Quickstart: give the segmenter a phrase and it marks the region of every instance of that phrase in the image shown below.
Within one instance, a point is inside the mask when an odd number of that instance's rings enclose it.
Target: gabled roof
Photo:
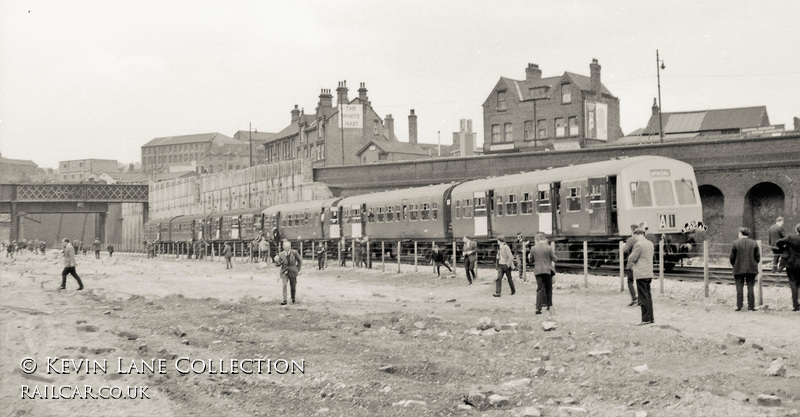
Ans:
[[[560,76],[526,80],[516,80],[505,77],[500,77],[499,81],[492,90],[494,92],[500,84],[505,84],[518,101],[524,101],[548,97],[552,93],[553,88],[561,84],[564,80],[568,80],[581,90],[586,91],[591,90],[591,78],[589,77],[569,72],[566,72]],[[530,90],[541,87],[547,87],[546,93],[534,96]],[[613,96],[611,93],[601,82],[601,93]],[[491,93],[484,102],[484,105],[492,97]]]
[[[264,142],[268,141],[274,138],[278,134],[273,132],[256,132],[244,131],[240,130],[234,134],[233,139],[236,140],[248,142],[252,138],[253,141]]]
[[[375,140],[373,139],[366,143],[355,155],[359,156],[372,145],[374,145],[386,153],[395,153],[419,155],[431,155],[425,150],[415,144],[404,142],[394,142]]]
[[[204,133],[202,134],[197,134],[165,137],[155,138],[143,145],[142,147],[168,145],[173,145],[202,142],[216,142],[220,141],[228,143],[237,143],[235,140],[219,133]]]
[[[716,109],[697,111],[662,113],[662,121],[664,134],[687,133],[709,131],[715,131],[756,127],[769,126],[769,121],[765,105],[754,107],[723,109]],[[653,135],[659,133],[659,117],[656,113],[650,119],[642,135]]]
[[[38,167],[38,165],[32,161],[30,160],[13,159],[2,157],[0,155],[0,163],[4,164],[15,165],[22,165]]]
[[[270,140],[269,140],[264,143],[268,143],[276,140],[295,135],[299,133],[299,127],[297,122],[293,122],[273,136]],[[316,115],[308,115],[302,114],[299,119],[307,124],[310,124],[316,120]]]

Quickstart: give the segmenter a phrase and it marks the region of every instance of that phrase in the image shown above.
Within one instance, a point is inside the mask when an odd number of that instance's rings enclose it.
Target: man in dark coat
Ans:
[[[548,311],[552,305],[552,281],[554,273],[554,262],[558,260],[553,246],[549,244],[547,237],[544,233],[539,233],[536,238],[536,243],[532,248],[530,252],[529,259],[533,266],[533,272],[536,278],[537,284],[537,291],[536,314],[541,314],[542,307],[546,306]]]
[[[282,290],[283,300],[281,305],[287,305],[287,282],[290,286],[292,303],[296,303],[296,280],[302,265],[302,261],[298,252],[292,248],[290,242],[284,240],[283,245],[283,249],[279,254],[275,256],[275,261],[280,268],[280,275],[282,282]]]
[[[771,273],[781,273],[785,267],[784,263],[786,258],[777,247],[777,242],[785,237],[783,226],[784,226],[784,218],[780,216],[776,218],[776,222],[770,227],[768,232],[769,240],[769,244],[772,250],[773,254],[772,268]]]
[[[747,285],[747,290],[748,310],[755,311],[754,285],[760,259],[760,255],[758,245],[755,241],[749,238],[750,230],[744,226],[739,229],[739,239],[733,242],[730,257],[730,262],[733,268],[733,272],[737,293],[737,306],[736,311],[741,311],[743,304],[743,289],[745,282]]]
[[[629,259],[625,266],[625,273],[627,280],[630,296],[631,294],[631,301],[627,306],[633,306],[637,304],[637,296],[635,287],[635,283],[633,275],[633,264]],[[636,239],[632,232],[631,237],[626,242],[623,248],[623,256],[629,258],[630,255],[636,242]],[[638,227],[638,224],[631,224],[631,232],[635,231]]]
[[[776,242],[778,249],[786,255],[786,271],[789,281],[791,292],[793,311],[800,311],[800,304],[798,301],[798,287],[800,287],[800,223],[794,227],[797,234],[786,237]]]
[[[477,257],[477,242],[466,235],[463,239],[464,244],[462,250],[464,261],[464,266],[469,286],[476,279],[475,268]]]

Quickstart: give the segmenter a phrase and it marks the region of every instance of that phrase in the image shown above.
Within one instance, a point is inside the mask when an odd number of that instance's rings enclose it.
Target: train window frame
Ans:
[[[433,220],[437,220],[438,218],[438,203],[434,202],[433,204],[432,202],[432,218]]]
[[[396,222],[400,222],[401,220],[401,206],[399,205],[395,205],[395,220]]]
[[[679,180],[675,180],[675,187],[678,203],[680,205],[693,205],[697,204],[697,196],[694,185],[693,180],[684,178]],[[684,190],[688,190],[691,196],[691,201],[685,200],[688,194],[683,194]],[[688,183],[688,188],[685,187]],[[677,184],[681,184],[680,186]]]
[[[502,195],[500,195],[495,197],[496,204],[495,205],[496,211],[496,215],[501,218],[504,214],[504,199]]]
[[[547,190],[537,190],[537,213],[552,213],[552,203],[550,195],[551,192],[548,188]]]
[[[600,188],[605,188],[605,184],[590,184],[589,187],[589,200],[590,205],[601,205],[606,203],[605,192]]]
[[[421,203],[420,212],[420,220],[422,221],[426,221],[430,220],[430,203]]]
[[[310,213],[307,212],[303,213],[303,223],[304,225],[308,225],[309,221],[309,214]]]
[[[487,213],[486,201],[485,197],[475,197],[474,200],[473,210],[475,217],[486,217]]]
[[[419,219],[419,208],[418,204],[414,203],[409,205],[409,220],[412,221],[418,221]]]
[[[651,190],[649,182],[644,180],[640,180],[638,181],[634,181],[629,183],[629,190],[631,198],[631,202],[633,207],[653,207],[653,202]],[[640,191],[640,187],[643,183],[645,187],[641,187],[641,193]]]
[[[506,208],[506,216],[516,216],[518,211],[518,203],[515,192],[507,195]]]
[[[376,217],[374,212],[374,208],[370,207],[367,211],[367,221],[370,223],[375,223]]]
[[[533,205],[532,194],[534,193],[529,192],[525,192],[521,194],[523,195],[522,199],[520,202],[520,215],[531,215],[533,212]]]
[[[408,213],[409,209],[408,205],[403,205],[402,208],[402,215],[403,221],[406,221],[408,218]]]
[[[394,220],[394,215],[393,206],[388,206],[386,209],[386,222],[393,222]]]
[[[384,221],[385,216],[384,213],[384,208],[383,206],[379,206],[378,208],[377,206],[377,211],[376,222],[379,223],[383,223]]]
[[[473,218],[474,216],[472,201],[471,199],[466,199],[464,202],[464,208],[463,206],[464,216],[466,218]]]
[[[460,219],[462,218],[461,215],[462,214],[461,207],[461,200],[455,200],[455,217],[456,219]]]
[[[576,186],[572,187],[567,187],[566,204],[567,207],[566,211],[570,213],[575,212],[581,212],[582,208],[581,198],[582,192],[581,186]]]
[[[674,191],[672,185],[672,181],[668,180],[653,180],[653,192],[655,205],[664,207],[669,206],[676,206],[675,202]],[[669,188],[669,192],[665,189],[660,190],[657,188],[665,186]],[[662,200],[663,197],[666,200]]]

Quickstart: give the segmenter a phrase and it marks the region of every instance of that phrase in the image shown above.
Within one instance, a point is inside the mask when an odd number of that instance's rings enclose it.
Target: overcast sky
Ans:
[[[43,167],[56,167],[59,160],[99,158],[131,162],[140,160],[140,146],[154,137],[216,132],[231,136],[251,124],[260,131],[277,132],[290,124],[290,111],[295,104],[313,114],[321,88],[336,89],[338,81],[346,80],[353,98],[361,81],[366,83],[372,104],[379,115],[393,114],[398,138],[408,140],[407,117],[411,108],[418,114],[420,142],[435,143],[440,130],[443,141],[449,141],[461,118],[471,118],[482,142],[482,104],[500,76],[524,80],[527,63],[538,63],[545,77],[560,75],[567,71],[588,76],[591,59],[597,58],[602,66],[602,83],[620,99],[623,133],[646,126],[656,92],[656,48],[667,65],[661,76],[663,111],[681,111],[766,105],[771,123],[791,126],[793,116],[800,116],[800,1],[493,1],[275,1],[227,2],[0,1],[0,151],[4,157],[32,160]]]

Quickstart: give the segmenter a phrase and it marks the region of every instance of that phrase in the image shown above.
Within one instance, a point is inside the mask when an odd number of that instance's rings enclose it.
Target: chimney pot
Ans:
[[[590,71],[591,89],[599,96],[601,92],[601,67],[599,64],[597,59],[593,59],[590,65]]]
[[[538,65],[533,63],[529,63],[527,68],[526,69],[526,81],[530,82],[536,80],[541,79],[542,72],[541,72]]]
[[[409,143],[417,144],[417,117],[414,110],[415,109],[411,109],[408,117],[409,121],[408,120],[409,132]]]

